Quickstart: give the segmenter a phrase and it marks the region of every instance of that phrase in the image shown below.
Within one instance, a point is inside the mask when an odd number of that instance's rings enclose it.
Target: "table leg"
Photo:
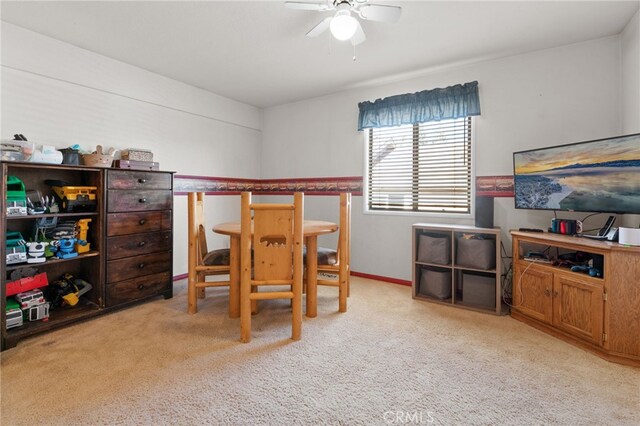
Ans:
[[[310,318],[315,318],[317,315],[317,236],[309,236],[307,239],[307,257],[306,261],[307,275],[306,316]]]
[[[240,235],[230,237],[230,271],[229,278],[230,282],[229,297],[229,318],[239,318],[240,314]]]

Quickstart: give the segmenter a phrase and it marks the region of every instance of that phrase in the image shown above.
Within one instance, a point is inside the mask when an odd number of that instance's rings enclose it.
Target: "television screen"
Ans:
[[[635,134],[610,138],[513,153],[515,204],[516,208],[618,213],[640,213],[640,134]]]

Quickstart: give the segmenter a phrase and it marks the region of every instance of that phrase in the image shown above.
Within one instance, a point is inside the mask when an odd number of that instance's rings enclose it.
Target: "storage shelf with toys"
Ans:
[[[13,162],[2,162],[3,182],[7,182],[0,191],[0,228],[3,239],[0,245],[2,272],[0,276],[1,287],[2,349],[13,347],[22,338],[62,326],[98,313],[103,299],[103,290],[99,284],[102,280],[102,256],[101,237],[103,233],[103,219],[100,212],[104,181],[104,175],[100,168]]]
[[[0,329],[2,350],[13,347],[22,339],[93,317],[138,301],[160,295],[171,298],[172,194],[172,175],[168,172],[151,171],[137,172],[111,169],[103,167],[1,161],[0,165],[4,183],[0,188]],[[114,199],[122,192],[136,199],[145,199],[160,184],[165,198],[162,203],[126,206],[126,212],[141,210],[145,214],[155,214],[154,210],[160,210],[168,216],[167,227],[162,229],[167,252],[146,254],[151,250],[141,250],[137,255],[162,257],[164,262],[160,272],[158,260],[154,258],[153,268],[142,262],[135,263],[135,271],[121,270],[121,275],[129,280],[111,283],[110,262],[116,248],[108,246],[108,238],[115,232],[121,232],[124,239],[130,232],[143,239],[155,237],[157,229],[128,222],[129,218],[125,213],[118,217],[119,223],[108,224],[108,217],[113,209]],[[135,276],[148,281],[145,285],[126,286]],[[113,190],[114,181],[127,187],[126,191]],[[130,187],[126,179],[144,182]],[[126,231],[115,231],[117,225],[126,227]],[[144,229],[136,230],[134,224]]]
[[[42,266],[44,265],[49,266],[53,264],[78,261],[82,261],[88,257],[100,256],[100,253],[96,251],[90,251],[71,258],[66,259],[50,258],[46,260],[47,261],[36,266]],[[20,263],[21,264],[7,265],[5,269],[8,272],[20,269],[26,266],[35,266],[37,265]]]
[[[18,341],[24,338],[47,331],[51,329],[68,325],[74,322],[96,316],[101,313],[99,306],[84,299],[80,299],[79,303],[72,307],[65,307],[51,311],[47,321],[25,321],[22,326],[6,330],[6,334],[4,337],[6,347],[12,347],[16,345]]]
[[[55,217],[63,219],[66,218],[87,217],[96,216],[99,214],[96,212],[84,212],[80,213],[54,213],[33,215],[19,216],[6,216],[7,221],[33,220],[43,218],[51,218]]]

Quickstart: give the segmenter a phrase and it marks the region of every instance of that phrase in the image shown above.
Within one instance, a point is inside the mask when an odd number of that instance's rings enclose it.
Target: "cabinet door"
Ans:
[[[602,345],[603,317],[604,304],[603,297],[603,286],[599,284],[594,284],[579,278],[555,274],[553,294],[554,298],[554,305],[553,323],[556,327],[583,339],[599,345]]]
[[[552,305],[553,275],[551,272],[537,269],[535,265],[528,264],[523,267],[520,263],[516,263],[516,269],[515,280],[513,284],[513,303],[517,310],[530,317],[546,323],[551,324],[553,312]]]

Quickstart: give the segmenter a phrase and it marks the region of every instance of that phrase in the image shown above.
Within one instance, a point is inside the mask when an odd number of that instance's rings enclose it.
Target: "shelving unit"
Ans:
[[[413,271],[412,276],[413,298],[475,310],[499,315],[507,313],[506,307],[502,301],[500,243],[500,228],[482,228],[471,226],[418,223],[412,226],[412,257]]]
[[[164,262],[159,266],[159,260],[155,261],[155,270],[161,270],[163,274],[149,277],[135,284],[138,289],[141,285],[144,290],[119,296],[119,304],[108,303],[106,295],[109,290],[106,277],[109,273],[107,237],[107,183],[111,176],[130,176],[136,172],[82,166],[54,165],[14,162],[0,162],[3,182],[0,192],[0,292],[1,345],[2,350],[15,346],[20,339],[61,327],[105,313],[117,305],[120,306],[161,294],[168,298],[172,296],[171,270],[172,256],[172,174],[168,172],[142,172],[149,180],[160,179],[164,182],[164,201],[161,208],[156,205],[148,210],[160,210],[168,219],[168,227],[162,235],[162,253],[157,256]],[[48,321],[25,322],[22,326],[6,330],[6,284],[11,281],[11,273],[25,267],[35,268],[41,273],[46,273],[49,284],[67,272],[92,284],[92,289],[81,297],[77,306],[51,308]],[[69,259],[48,258],[44,263],[32,263],[6,264],[6,231],[19,231],[26,240],[30,240],[35,222],[44,218],[56,218],[60,221],[90,218],[87,240],[91,244],[90,251]],[[74,186],[96,186],[96,203],[94,211],[16,216],[6,216],[6,188],[7,176],[16,176],[23,181],[27,190],[37,190],[43,195],[53,195],[45,180],[65,181]],[[132,197],[147,200],[144,182],[132,187],[130,193]],[[137,241],[140,249],[146,242],[143,237]],[[118,226],[129,226],[126,221],[120,220]],[[157,238],[154,233],[148,233],[148,238]],[[147,209],[146,205],[139,209]]]
[[[566,341],[591,351],[608,360],[640,367],[640,323],[638,319],[638,307],[640,303],[639,279],[640,273],[640,247],[629,247],[606,241],[595,241],[577,237],[555,234],[512,231],[514,270],[512,317]],[[525,260],[525,254],[529,251],[548,252],[553,259],[563,254],[580,253],[581,259],[591,259],[592,266],[599,271],[599,276],[592,276],[580,271],[574,272],[567,266],[533,262]]]

